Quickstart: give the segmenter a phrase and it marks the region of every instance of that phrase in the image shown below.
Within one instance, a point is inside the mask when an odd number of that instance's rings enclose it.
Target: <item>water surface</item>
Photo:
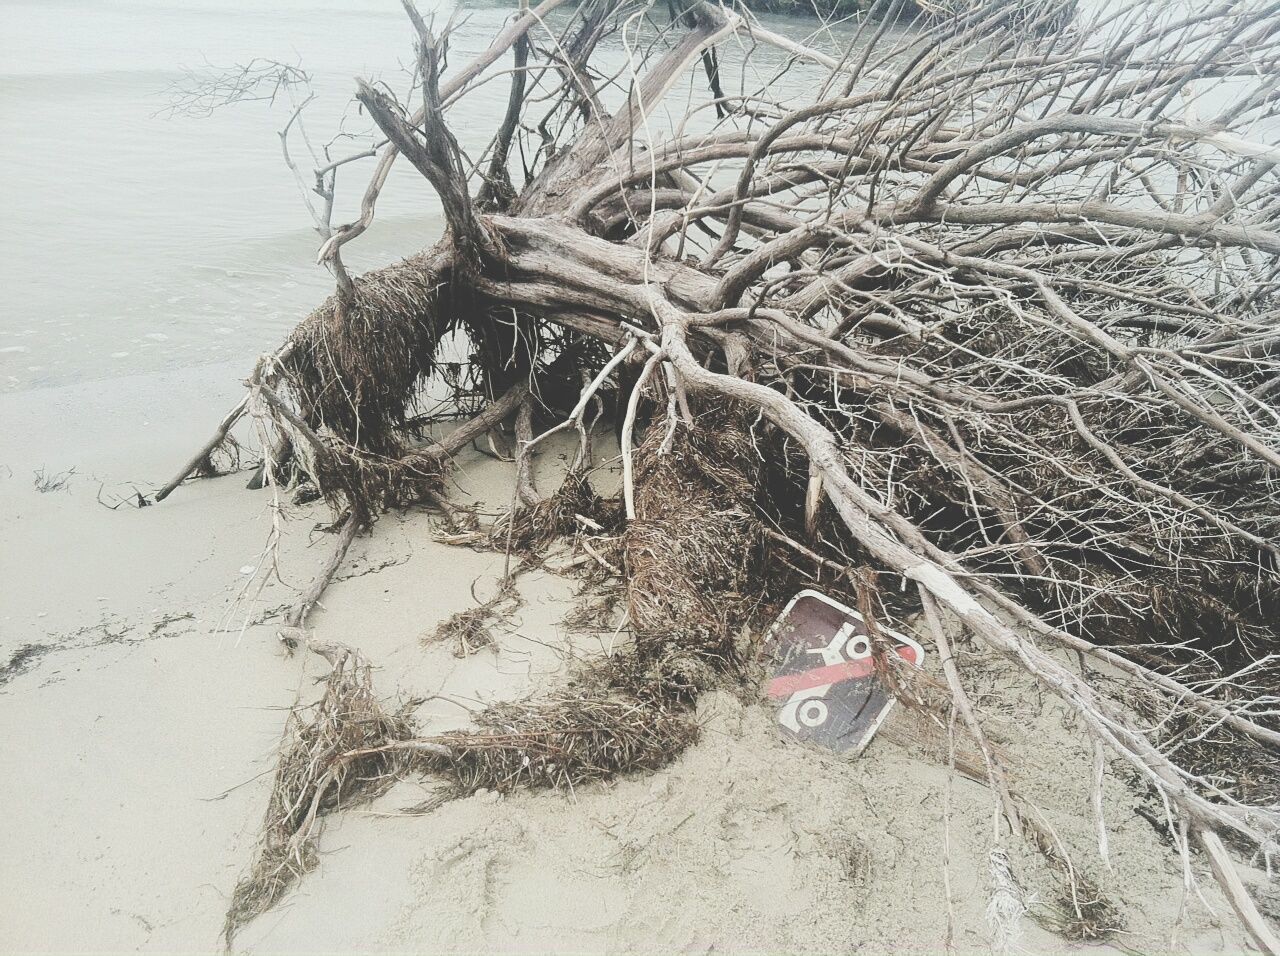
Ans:
[[[205,116],[169,115],[172,89],[192,71],[268,58],[299,65],[313,75],[316,98],[306,113],[313,138],[321,142],[342,128],[356,135],[337,151],[355,150],[370,140],[369,123],[350,105],[355,74],[406,90],[412,33],[398,1],[348,0],[340,4],[297,0],[0,0],[0,205],[6,217],[0,240],[0,393],[244,358],[271,347],[332,288],[332,279],[314,260],[319,241],[281,155],[277,133],[292,111],[287,101],[240,103]],[[441,230],[438,202],[417,173],[400,163],[382,194],[375,227],[343,251],[349,264],[358,271],[394,260],[431,242]],[[506,77],[478,88],[449,119],[464,148],[477,153],[486,145],[506,106]],[[485,47],[512,12],[513,4],[472,4],[452,40],[450,60],[457,65]],[[347,166],[340,178],[335,223],[354,218],[373,160]],[[769,18],[770,26],[802,39],[817,26],[811,18]],[[620,66],[624,47],[615,37],[601,54]],[[435,0],[438,23],[454,10],[447,0]],[[767,52],[758,68],[767,71],[779,58]],[[792,77],[797,95],[806,84]]]

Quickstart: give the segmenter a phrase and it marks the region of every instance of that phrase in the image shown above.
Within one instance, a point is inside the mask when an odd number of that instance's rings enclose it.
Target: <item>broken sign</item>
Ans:
[[[767,696],[778,705],[777,721],[785,738],[819,744],[834,751],[860,753],[873,737],[895,701],[880,675],[866,623],[859,613],[818,592],[806,589],[793,598],[771,628],[765,649],[772,657],[772,675],[766,686]],[[923,663],[923,648],[912,639],[882,627],[879,631],[889,640],[898,656],[916,667]]]

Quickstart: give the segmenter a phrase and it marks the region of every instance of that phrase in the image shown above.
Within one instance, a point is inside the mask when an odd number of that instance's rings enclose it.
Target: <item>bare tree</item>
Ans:
[[[680,591],[680,574],[713,590],[705,562],[743,545],[719,581],[787,564],[855,594],[868,617],[921,612],[942,649],[952,626],[1013,662],[1072,709],[1099,749],[1123,758],[1160,797],[1185,854],[1198,843],[1253,939],[1269,953],[1280,947],[1240,881],[1221,840],[1270,860],[1280,822],[1273,770],[1251,789],[1209,774],[1215,750],[1272,768],[1280,745],[1278,670],[1280,483],[1280,147],[1280,4],[1131,4],[1066,16],[1051,2],[967,4],[905,32],[868,18],[834,56],[767,31],[747,12],[694,1],[669,17],[625,0],[591,0],[549,23],[561,0],[517,13],[483,54],[445,76],[446,45],[406,2],[417,37],[419,89],[407,104],[362,81],[355,95],[386,137],[356,221],[331,229],[319,255],[340,276],[337,290],[250,379],[248,395],[211,444],[246,410],[288,436],[345,524],[335,560],[383,508],[416,499],[444,507],[441,479],[458,439],[418,449],[412,440],[414,397],[441,368],[441,342],[464,331],[489,401],[480,432],[515,417],[521,444],[515,509],[499,526],[508,548],[538,524],[552,536],[582,534],[564,501],[582,502],[585,452],[561,490],[540,497],[534,479],[535,422],[591,440],[588,413],[607,398],[620,424],[624,485],[616,536],[596,540],[598,563],[623,578],[638,651],[665,675],[665,708],[691,687],[689,656],[726,667],[725,630],[750,616],[709,618],[706,593]],[[378,196],[400,155],[432,184],[444,207],[448,230],[436,246],[364,276],[344,278],[340,250],[374,225]],[[464,156],[448,120],[503,56],[512,56],[510,104],[484,157]],[[1048,844],[1044,828],[1009,786],[958,671],[947,665],[950,702],[980,748],[1011,831]],[[531,741],[508,736],[384,742],[359,754],[426,753],[436,770]],[[1152,702],[1144,723],[1124,699],[1052,651],[1065,648],[1124,674],[1129,696]],[[690,531],[687,494],[719,503]],[[777,93],[798,70],[808,77],[799,103]],[[669,96],[702,68],[706,94]],[[311,780],[317,807],[342,775]],[[685,538],[701,536],[703,568],[693,568]],[[286,636],[305,642],[305,607]]]

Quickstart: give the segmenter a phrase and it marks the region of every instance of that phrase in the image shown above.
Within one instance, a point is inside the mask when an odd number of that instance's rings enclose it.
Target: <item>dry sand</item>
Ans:
[[[299,510],[279,545],[282,576],[251,601],[243,593],[270,530],[267,492],[246,493],[241,476],[191,483],[158,508],[109,510],[101,503],[162,481],[237,396],[238,367],[0,397],[0,817],[6,825],[0,872],[0,951],[215,951],[228,893],[250,860],[286,708],[314,698],[322,661],[282,655],[270,623],[244,623],[288,601],[326,554],[321,510]],[[781,742],[760,705],[722,692],[703,699],[703,740],[663,772],[560,793],[480,794],[418,817],[400,813],[430,791],[430,783],[404,782],[373,805],[332,819],[321,840],[322,863],[279,908],[242,930],[235,949],[250,953],[373,951],[462,952],[942,952],[949,921],[957,952],[989,952],[991,794],[917,748],[882,735],[856,762]],[[494,646],[466,659],[420,641],[440,620],[488,595],[502,558],[434,543],[427,515],[391,516],[357,545],[313,622],[321,636],[356,645],[376,664],[378,691],[390,698],[424,697],[417,719],[428,730],[458,726],[483,702],[521,696],[553,683],[571,658],[600,652],[610,640],[568,635],[560,623],[575,585],[549,573],[525,576],[518,622]],[[1109,765],[1104,808],[1112,869],[1100,863],[1089,795],[1092,758],[1071,718],[1008,671],[970,655],[964,664],[994,721],[992,731],[1020,769],[1014,783],[1043,810],[1082,869],[1122,905],[1126,930],[1108,947],[1081,947],[1047,931],[1061,885],[1038,860],[1011,844],[1011,858],[1031,913],[1021,921],[1020,952],[1242,952],[1246,944],[1200,860],[1193,865],[1202,893],[1183,894],[1180,861],[1136,808],[1144,802],[1123,766]],[[469,453],[457,478],[459,495],[505,504],[505,465]],[[33,477],[76,469],[63,490],[38,493]]]

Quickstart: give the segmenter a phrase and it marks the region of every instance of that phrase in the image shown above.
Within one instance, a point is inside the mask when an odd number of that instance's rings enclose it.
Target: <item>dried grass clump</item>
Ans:
[[[1071,942],[1096,942],[1108,939],[1125,928],[1123,914],[1112,899],[1105,894],[1095,881],[1079,871],[1046,829],[1032,825],[1024,818],[1022,831],[1029,845],[1040,854],[1061,887],[1055,898],[1048,903],[1048,910],[1040,920],[1049,928]]]
[[[671,705],[658,697],[643,697],[615,691],[603,682],[588,678],[586,682],[536,702],[509,703],[490,707],[477,716],[478,729],[441,735],[432,739],[452,751],[451,758],[429,756],[422,758],[428,769],[449,771],[463,794],[485,788],[507,793],[520,786],[543,788],[573,787],[592,780],[608,779],[623,773],[661,769],[697,739],[698,727],[686,710]]]
[[[588,634],[604,632],[614,632],[618,627],[618,610],[627,595],[625,586],[612,576],[604,577],[600,566],[593,562],[587,569],[573,605],[561,620],[562,626],[571,633]]]
[[[638,644],[634,652],[611,659],[601,670],[615,686],[630,688],[637,693],[654,696],[683,706],[692,706],[700,694],[721,684],[726,673],[738,674],[736,669],[730,670],[737,661],[729,653],[716,657],[701,649],[689,650],[681,649],[676,640],[661,641],[652,633],[646,641]]]
[[[1109,939],[1125,928],[1125,923],[1120,910],[1112,900],[1104,895],[1091,881],[1078,877],[1074,890],[1066,892],[1056,905],[1062,919],[1054,924],[1060,935],[1071,942],[1097,942]]]
[[[238,929],[273,906],[299,878],[317,864],[316,844],[322,817],[336,809],[364,803],[385,791],[407,767],[408,755],[394,751],[365,752],[412,737],[412,728],[406,716],[386,712],[372,691],[370,666],[354,653],[338,649],[321,700],[311,708],[294,708],[287,722],[257,857],[252,868],[236,885],[222,930],[229,948]]]

